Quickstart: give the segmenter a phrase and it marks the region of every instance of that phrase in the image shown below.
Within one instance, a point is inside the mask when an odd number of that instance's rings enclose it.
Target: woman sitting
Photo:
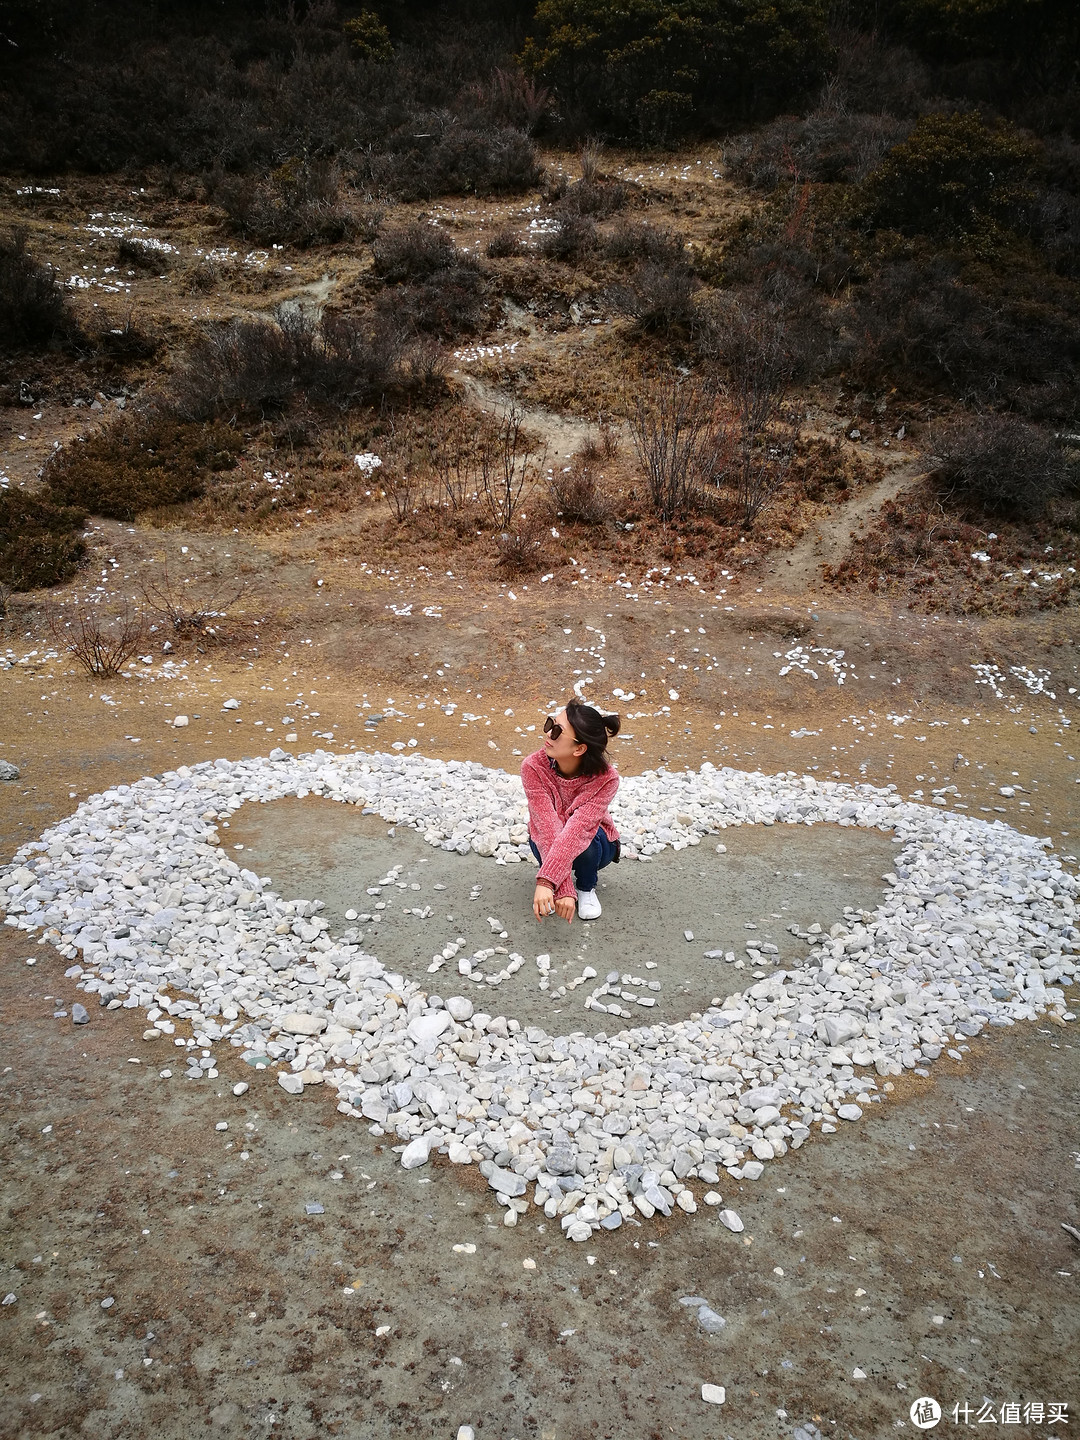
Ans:
[[[533,898],[533,911],[539,921],[554,913],[571,923],[575,912],[585,921],[601,916],[601,905],[596,893],[598,870],[620,859],[619,835],[607,810],[619,787],[619,775],[606,756],[607,740],[617,734],[621,725],[618,715],[606,716],[575,698],[544,724],[544,746],[523,760],[521,773],[529,808],[530,846],[541,867]]]

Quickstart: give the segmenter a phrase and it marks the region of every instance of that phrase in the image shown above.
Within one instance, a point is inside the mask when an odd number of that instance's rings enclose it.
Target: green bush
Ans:
[[[87,512],[82,508],[54,504],[50,498],[18,489],[0,490],[0,585],[23,591],[62,583],[74,573],[85,553],[85,545],[81,535]]]
[[[1032,61],[1042,49],[1040,60],[1044,66],[1076,55],[1080,40],[1080,15],[1074,0],[885,0],[884,13],[894,27],[899,29],[920,51],[947,60],[964,60],[972,56],[995,57],[1022,63]]]
[[[364,9],[354,18],[345,23],[344,29],[353,51],[366,60],[374,62],[382,62],[393,58],[393,49],[389,32],[376,13],[370,10]]]
[[[864,185],[855,203],[872,225],[948,242],[997,241],[1026,226],[1036,200],[1041,151],[1037,143],[1006,122],[990,125],[977,114],[937,114],[921,117],[905,140],[894,146]]]
[[[167,419],[133,420],[124,419],[55,453],[42,471],[49,498],[56,505],[82,507],[82,512],[131,521],[140,512],[160,506],[176,504],[202,494],[208,474],[234,468],[242,446],[241,437],[226,424],[178,424]]]
[[[824,0],[540,0],[535,17],[536,32],[527,42],[521,58],[526,69],[552,84],[563,109],[603,130],[664,142],[687,130],[739,119],[765,118],[794,103],[822,81],[829,57]]]

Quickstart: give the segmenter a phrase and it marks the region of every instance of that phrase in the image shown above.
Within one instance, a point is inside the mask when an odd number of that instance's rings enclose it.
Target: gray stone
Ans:
[[[710,1334],[718,1334],[725,1328],[727,1320],[706,1304],[699,1308],[697,1317],[700,1327]]]
[[[0,781],[14,781],[20,779],[20,771],[18,767],[6,760],[0,759]]]
[[[77,1025],[81,1025],[89,1023],[90,1016],[88,1010],[79,1002],[72,1003],[71,1012],[72,1022]]]
[[[527,1187],[524,1177],[496,1166],[492,1165],[486,1176],[489,1186],[498,1193],[514,1199],[524,1194]]]
[[[546,1167],[550,1175],[565,1176],[575,1173],[578,1167],[577,1157],[574,1151],[568,1147],[555,1146],[549,1151],[546,1160]]]
[[[863,1031],[863,1022],[855,1016],[847,1013],[841,1013],[837,1015],[824,1015],[818,1024],[819,1034],[831,1046],[836,1046],[857,1038]]]

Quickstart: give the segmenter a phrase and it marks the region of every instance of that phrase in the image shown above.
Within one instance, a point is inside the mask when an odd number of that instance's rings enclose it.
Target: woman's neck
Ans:
[[[580,759],[574,759],[571,763],[573,768],[568,768],[564,769],[557,760],[554,761],[555,767],[558,774],[563,778],[576,778],[580,770],[581,763]]]

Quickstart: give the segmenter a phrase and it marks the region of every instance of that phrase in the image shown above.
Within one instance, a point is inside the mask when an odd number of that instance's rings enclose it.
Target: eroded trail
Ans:
[[[832,511],[804,534],[790,552],[776,552],[762,573],[762,584],[788,592],[801,592],[821,589],[823,566],[837,564],[847,552],[856,533],[883,505],[928,474],[924,457],[897,457],[882,480],[862,488],[846,506]]]

